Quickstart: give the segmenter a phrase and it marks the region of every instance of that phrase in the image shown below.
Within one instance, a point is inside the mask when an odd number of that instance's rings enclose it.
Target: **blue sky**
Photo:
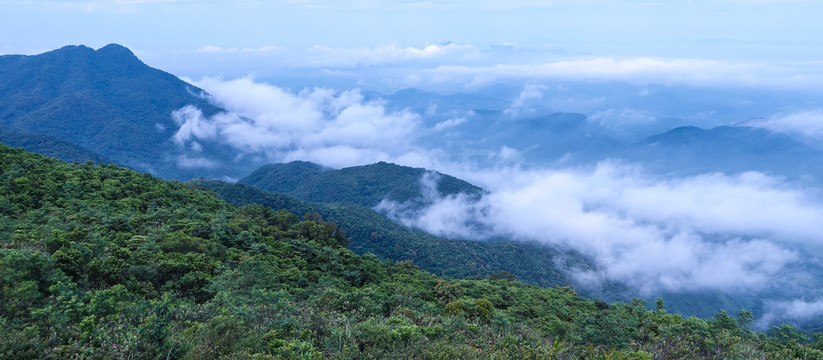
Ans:
[[[823,58],[823,23],[818,20],[823,11],[822,2],[797,0],[610,1],[606,0],[508,1],[468,1],[460,0],[404,1],[367,0],[353,1],[303,0],[256,1],[183,0],[51,1],[4,0],[0,20],[0,53],[36,54],[70,44],[83,44],[96,48],[112,43],[124,44],[150,65],[187,77],[219,76],[227,79],[248,75],[271,81],[299,74],[310,82],[325,78],[363,85],[394,77],[394,87],[430,83],[438,69],[468,73],[497,73],[499,66],[528,66],[510,69],[508,73],[536,72],[551,77],[557,73],[656,82],[692,81],[699,78],[761,86],[805,86],[819,82]],[[537,67],[561,63],[552,70],[538,71]]]

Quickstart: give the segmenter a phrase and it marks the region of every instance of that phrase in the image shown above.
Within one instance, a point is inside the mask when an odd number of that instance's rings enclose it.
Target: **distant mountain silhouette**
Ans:
[[[794,177],[813,176],[819,180],[823,175],[823,152],[789,136],[760,128],[741,126],[725,126],[707,129],[688,126],[676,128],[661,134],[649,137],[627,148],[623,154],[626,159],[638,162],[654,171],[676,175],[689,175],[710,172],[736,173],[748,171],[758,171],[772,175]]]

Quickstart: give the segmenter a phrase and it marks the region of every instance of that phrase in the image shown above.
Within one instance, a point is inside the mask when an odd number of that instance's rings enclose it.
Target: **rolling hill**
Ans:
[[[324,169],[318,165],[304,162],[294,162],[286,164],[274,164],[266,165],[256,170],[238,182],[271,192],[289,195],[305,201],[314,202],[347,202],[370,208],[375,206],[384,199],[401,202],[418,201],[422,205],[427,201],[424,186],[420,179],[427,174],[436,178],[436,196],[464,193],[475,196],[481,195],[484,191],[480,188],[457,178],[420,168],[412,168],[384,162],[361,166],[350,167],[337,170]]]

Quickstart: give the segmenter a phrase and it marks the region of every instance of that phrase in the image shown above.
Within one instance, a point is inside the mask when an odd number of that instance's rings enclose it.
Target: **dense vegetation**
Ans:
[[[348,241],[337,226],[309,213],[301,222],[296,215],[259,206],[234,207],[197,188],[108,165],[67,164],[0,145],[0,358],[188,358],[254,358],[258,359],[379,358],[589,359],[758,358],[823,358],[823,340],[813,342],[790,326],[775,327],[768,335],[747,330],[752,316],[744,311],[736,318],[721,312],[708,321],[666,313],[662,301],[650,312],[641,300],[613,304],[581,298],[568,288],[541,288],[516,281],[506,271],[482,280],[454,280],[431,275],[410,262],[380,261],[375,255],[356,255],[344,247]]]

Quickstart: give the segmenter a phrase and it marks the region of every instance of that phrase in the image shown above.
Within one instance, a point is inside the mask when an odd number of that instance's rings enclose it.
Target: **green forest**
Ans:
[[[611,304],[578,296],[573,289],[561,286],[543,288],[521,282],[504,270],[482,279],[455,279],[420,270],[412,261],[394,262],[369,253],[360,256],[347,248],[350,241],[341,227],[315,213],[295,214],[258,205],[237,206],[228,204],[209,191],[193,185],[164,180],[111,165],[68,163],[0,145],[0,354],[5,359],[469,359],[823,359],[823,335],[803,333],[786,324],[762,333],[750,330],[753,317],[747,310],[734,315],[721,312],[706,320],[668,313],[662,299],[648,309],[643,300]]]

